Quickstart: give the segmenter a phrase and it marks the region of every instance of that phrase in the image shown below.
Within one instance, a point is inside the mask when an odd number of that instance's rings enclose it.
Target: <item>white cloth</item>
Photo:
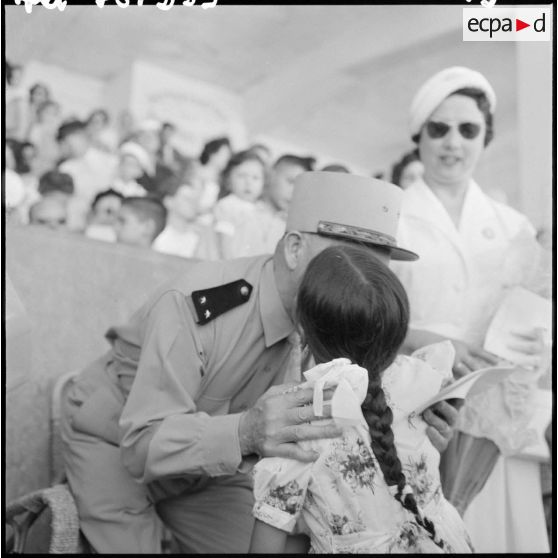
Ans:
[[[114,243],[117,242],[117,238],[116,233],[113,227],[109,225],[91,224],[87,226],[84,232],[86,237],[101,241]]]
[[[392,268],[402,282],[409,296],[411,309],[410,328],[423,329],[470,343],[482,344],[489,322],[506,290],[522,282],[522,272],[528,273],[529,262],[525,260],[523,269],[511,260],[514,242],[524,235],[534,237],[535,230],[526,217],[513,209],[497,202],[485,195],[473,180],[470,185],[465,197],[459,229],[457,229],[440,201],[425,183],[420,179],[404,191],[397,242],[420,255],[420,259],[412,264],[392,262]]]
[[[218,253],[216,241],[213,231],[208,227],[198,224],[192,224],[191,229],[184,231],[180,231],[168,225],[157,237],[151,247],[157,252],[188,258],[198,258],[206,260],[214,260],[218,259]]]
[[[411,308],[411,328],[427,330],[472,344],[482,345],[488,325],[506,290],[522,283],[529,274],[530,261],[519,262],[514,248],[518,240],[534,236],[535,232],[527,218],[511,208],[492,200],[482,192],[476,183],[471,182],[465,197],[459,229],[456,228],[442,204],[423,181],[419,180],[405,191],[402,205],[398,241],[419,254],[420,259],[412,264],[393,263],[392,267],[402,282],[408,294]],[[474,499],[467,510],[467,526],[470,518],[477,517],[475,526],[471,533],[473,544],[478,551],[486,550],[485,540],[492,537],[493,543],[490,548],[496,551],[497,541],[516,541],[514,533],[521,532],[526,538],[517,547],[509,544],[497,546],[497,552],[517,552],[527,548],[540,548],[539,536],[544,537],[544,520],[535,525],[542,509],[540,488],[529,475],[518,482],[516,477],[507,476],[506,468],[496,467],[482,491],[487,497]],[[520,483],[531,483],[528,489],[535,497],[537,510],[522,502],[515,496]],[[521,524],[530,525],[532,536],[524,530],[518,530]],[[509,497],[502,499],[502,482]]]
[[[506,457],[500,456],[486,484],[466,510],[464,518],[476,552],[483,553],[549,553],[549,546],[542,500],[540,466],[538,462],[517,457]]]
[[[443,100],[458,90],[464,88],[478,88],[486,94],[490,107],[490,112],[494,112],[496,105],[496,95],[488,80],[480,73],[465,67],[455,66],[445,69],[435,74],[426,81],[417,92],[411,104],[410,113],[410,130],[412,136],[418,134],[422,126]]]
[[[320,456],[315,463],[304,463],[282,458],[264,458],[254,468],[255,518],[288,532],[302,532],[309,535],[313,552],[336,553],[441,552],[407,510],[394,498],[393,489],[388,487],[371,447],[368,427],[360,409],[360,403],[366,394],[368,380],[367,371],[342,358],[313,368],[305,373],[306,385],[318,386],[317,391],[325,384],[337,385],[336,394],[340,389],[346,401],[349,390],[353,396],[352,408],[342,405],[334,413],[345,419],[348,411],[358,419],[357,424],[345,427],[342,438],[301,442],[304,447],[319,452]],[[457,512],[443,497],[438,470],[439,456],[426,435],[427,423],[412,413],[418,402],[438,391],[444,381],[451,377],[451,365],[444,370],[434,367],[441,362],[451,362],[450,358],[438,358],[440,354],[452,353],[453,349],[448,342],[429,346],[416,356],[398,356],[394,364],[383,373],[382,384],[394,416],[392,427],[398,456],[403,466],[407,481],[423,514],[434,522],[437,534],[445,543],[447,552],[471,552],[468,538],[462,521]],[[319,407],[319,396],[313,403]]]

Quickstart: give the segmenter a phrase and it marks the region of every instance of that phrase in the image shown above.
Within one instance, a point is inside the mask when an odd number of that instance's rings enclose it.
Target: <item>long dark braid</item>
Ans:
[[[437,538],[435,528],[431,520],[421,515],[413,492],[404,492],[407,482],[394,442],[394,435],[391,427],[393,420],[393,413],[386,401],[385,394],[381,384],[381,374],[369,372],[369,382],[367,396],[362,406],[363,415],[369,427],[372,448],[380,466],[387,485],[397,487],[396,499],[400,502],[402,506],[413,514],[417,523],[426,530],[436,545],[443,549],[445,543]]]
[[[394,273],[371,254],[371,250],[360,246],[339,245],[327,248],[315,257],[308,266],[300,285],[297,302],[297,314],[309,347],[317,363],[326,362],[334,358],[345,357],[367,369],[369,378],[368,392],[362,410],[370,431],[372,449],[378,461],[387,485],[396,487],[395,497],[405,509],[413,514],[418,525],[424,529],[438,546],[444,547],[443,541],[438,541],[433,523],[420,513],[415,497],[409,488],[396,449],[392,428],[393,414],[387,402],[381,382],[382,373],[394,360],[407,332],[409,317],[409,304],[405,290]]]

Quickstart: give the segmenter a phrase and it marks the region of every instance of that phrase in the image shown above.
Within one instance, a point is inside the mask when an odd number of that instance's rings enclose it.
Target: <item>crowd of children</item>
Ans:
[[[308,170],[317,170],[315,157],[284,154],[273,162],[271,150],[263,144],[254,144],[243,151],[235,151],[228,137],[210,138],[199,154],[183,154],[173,141],[178,128],[172,123],[150,119],[135,123],[129,113],[123,114],[115,124],[105,109],[93,110],[85,121],[66,115],[46,84],[36,83],[26,93],[20,86],[23,68],[7,63],[6,103],[5,210],[9,221],[71,231],[99,241],[125,243],[183,257],[214,260],[271,253],[284,232],[286,215],[296,175]],[[342,165],[331,165],[322,170],[350,171]]]

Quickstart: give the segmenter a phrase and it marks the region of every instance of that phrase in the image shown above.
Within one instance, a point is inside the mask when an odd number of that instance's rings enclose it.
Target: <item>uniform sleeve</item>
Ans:
[[[175,291],[168,291],[157,300],[147,316],[137,374],[119,422],[123,463],[137,480],[146,482],[170,476],[187,474],[215,476],[235,474],[241,463],[241,457],[238,430],[240,415],[211,416],[203,412],[197,412],[195,400],[204,373],[201,344],[195,335],[196,326],[183,294]]]
[[[255,504],[253,508],[253,514],[255,518],[265,523],[289,533],[293,533],[301,512],[305,500],[313,464],[282,458],[265,458],[258,462],[254,469],[254,490]]]

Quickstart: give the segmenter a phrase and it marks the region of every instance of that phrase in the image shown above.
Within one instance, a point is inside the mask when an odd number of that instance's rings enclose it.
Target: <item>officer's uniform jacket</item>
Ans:
[[[90,394],[72,421],[74,428],[120,444],[124,463],[134,477],[145,482],[188,474],[210,476],[229,475],[241,470],[242,459],[238,436],[240,413],[250,407],[271,385],[285,382],[292,345],[287,338],[295,329],[282,304],[275,283],[272,257],[268,255],[226,261],[200,263],[175,280],[161,288],[135,313],[126,325],[111,328],[106,335],[113,345],[112,350],[83,374],[82,380]]]

